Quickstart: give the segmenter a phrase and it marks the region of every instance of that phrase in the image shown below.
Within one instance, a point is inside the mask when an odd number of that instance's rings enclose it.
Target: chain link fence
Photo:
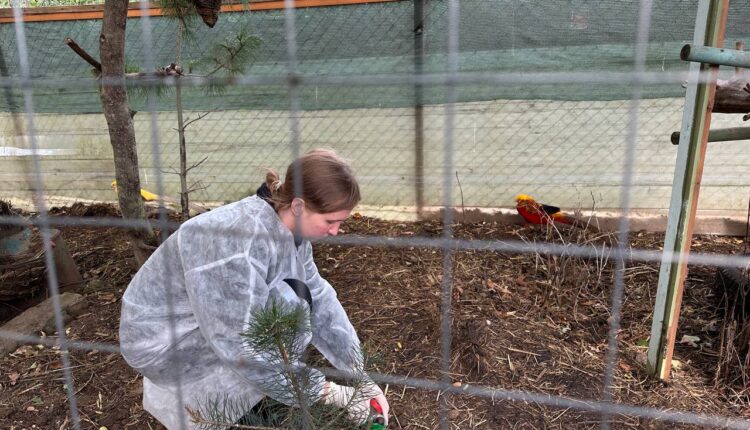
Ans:
[[[267,166],[282,171],[297,151],[329,146],[351,161],[360,180],[364,205],[382,209],[419,206],[513,207],[515,194],[527,193],[558,206],[623,210],[638,209],[666,210],[669,206],[676,154],[669,135],[681,127],[684,89],[677,77],[688,68],[677,56],[681,46],[692,41],[698,0],[643,2],[564,0],[537,2],[527,0],[435,0],[424,3],[424,28],[415,32],[415,3],[404,0],[294,9],[297,71],[304,78],[295,93],[284,79],[289,70],[288,10],[272,9],[221,14],[215,29],[192,25],[180,53],[184,68],[204,74],[214,46],[244,32],[260,38],[241,74],[222,88],[184,87],[188,165],[195,165],[188,180],[194,190],[190,200],[213,204],[232,202],[254,193]],[[0,198],[31,202],[36,177],[43,182],[43,196],[48,204],[117,200],[112,186],[114,170],[108,132],[89,65],[64,45],[68,36],[96,57],[101,21],[88,19],[25,22],[25,44],[18,44],[16,23],[0,22],[0,47],[7,69],[0,107]],[[608,398],[580,399],[478,386],[455,387],[441,379],[379,374],[378,381],[491,401],[498,398],[599,414],[606,429],[608,416],[621,414],[698,425],[747,428],[747,422],[737,419],[610,403]],[[166,196],[179,196],[179,154],[174,90],[163,90],[151,105],[138,91],[131,92],[142,186],[155,192],[161,178]],[[451,339],[452,257],[462,250],[596,257],[588,247],[452,239],[448,226],[442,238],[346,238],[334,243],[349,245],[411,247],[444,250],[441,303],[441,372],[448,375]],[[710,144],[703,176],[700,209],[738,212],[746,208],[750,158],[746,142]],[[152,61],[164,67],[176,61],[176,21],[171,17],[128,20],[125,58],[131,71],[142,70]],[[650,23],[643,67],[655,78],[641,86],[641,98],[634,101],[629,74],[635,70],[638,21]],[[750,4],[732,2],[725,45],[750,40]],[[614,257],[656,262],[660,256],[613,246]],[[31,96],[36,133],[32,137],[16,119],[28,116],[24,96]],[[741,126],[739,115],[714,115],[713,128]],[[64,347],[117,352],[114,346],[83,343]],[[27,61],[31,87],[26,93],[19,85]],[[449,428],[448,407],[442,404],[438,427]],[[43,343],[47,340],[4,332],[2,336]],[[623,172],[629,149],[635,155],[631,172]],[[604,324],[617,335],[619,315]],[[602,371],[610,376],[616,364],[613,357]],[[621,208],[623,193],[629,193],[630,208]],[[75,392],[68,387],[71,409],[75,410]],[[622,269],[612,283],[622,289]],[[721,259],[706,258],[704,264],[719,264]],[[612,293],[618,310],[623,299]],[[50,280],[53,297],[58,287]],[[635,136],[631,136],[635,108]]]
[[[465,206],[508,207],[517,193],[531,194],[565,207],[617,208],[626,143],[630,86],[615,83],[536,83],[530,84],[464,84],[457,87],[455,143],[455,173],[462,186]],[[420,86],[419,97],[424,103],[423,172],[415,169],[415,87],[407,85],[302,85],[300,88],[302,147],[329,146],[350,157],[363,178],[365,205],[414,207],[417,182],[423,183],[426,206],[440,206],[445,85]],[[625,72],[631,69],[637,5],[631,3],[562,1],[541,5],[520,1],[475,1],[462,3],[458,59],[461,73],[587,73]],[[111,152],[96,89],[75,80],[91,76],[90,67],[65,46],[64,39],[69,36],[90,53],[98,52],[99,20],[27,22],[30,67],[34,78],[62,80],[58,85],[35,89],[34,98],[48,195],[76,199],[113,200]],[[207,116],[191,125],[187,132],[189,162],[207,161],[191,172],[191,182],[199,185],[193,200],[215,202],[238,200],[256,187],[262,167],[282,167],[289,161],[288,93],[283,85],[236,85],[214,95],[201,88],[189,88],[183,102],[188,117]],[[296,17],[300,73],[313,76],[409,75],[416,67],[412,3],[391,2],[301,9]],[[676,148],[669,143],[669,135],[680,128],[683,89],[677,82],[645,86],[643,102],[639,106],[638,149],[632,193],[634,208],[664,210],[668,205]],[[214,30],[194,24],[181,52],[187,68],[210,56],[211,47],[242,32],[261,38],[244,70],[252,77],[284,75],[286,64],[282,10],[224,14]],[[707,159],[700,208],[714,210],[743,210],[748,160],[741,141],[712,145]],[[697,2],[655,3],[646,62],[647,72],[686,71],[686,65],[678,60],[679,47],[690,40]],[[419,59],[424,73],[446,72],[447,9],[445,2],[428,2],[424,12],[423,54]],[[23,162],[8,112],[7,100],[1,102],[3,143],[3,197],[28,198]],[[157,121],[166,169],[176,165],[178,157],[174,93],[167,91],[157,99]],[[132,94],[139,145],[144,188],[153,187],[155,175],[148,146],[149,124],[145,98]],[[166,17],[153,18],[154,62],[163,66],[175,61],[176,22]],[[131,18],[127,31],[126,55],[130,69],[143,71],[144,58],[141,21]],[[0,25],[1,44],[11,76],[18,76],[18,57],[12,23]],[[746,5],[734,3],[728,24],[727,46],[745,40]],[[738,115],[715,115],[715,127],[742,125]],[[171,195],[178,193],[178,177],[165,175],[166,191]],[[13,100],[20,106],[20,92],[15,91]]]

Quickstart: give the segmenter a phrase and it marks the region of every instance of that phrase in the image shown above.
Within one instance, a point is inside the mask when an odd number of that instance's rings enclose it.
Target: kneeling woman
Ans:
[[[337,369],[349,371],[361,368],[359,339],[331,285],[320,276],[313,260],[311,243],[304,238],[319,238],[337,234],[340,226],[360,199],[359,188],[350,166],[332,151],[314,149],[289,165],[283,184],[272,170],[256,195],[203,214],[186,222],[160,246],[134,277],[123,296],[120,338],[121,351],[128,364],[143,375],[145,409],[171,430],[193,427],[186,408],[197,409],[208,400],[230,399],[252,406],[267,396],[292,406],[295,400],[268,387],[268,381],[278,381],[280,369],[272,367],[260,356],[248,355],[240,335],[252,314],[268,305],[272,300],[299,301],[301,295],[309,303],[312,334],[308,339]],[[349,406],[353,389],[326,381],[324,375],[314,371],[313,383],[324,401],[348,408],[351,418],[361,422],[367,417],[369,398],[377,399],[388,417],[388,404],[381,390],[374,384],[369,385],[367,398]],[[288,279],[296,280],[310,291],[307,297],[290,287]],[[301,185],[301,194],[295,198],[294,188],[295,180]],[[234,421],[242,417],[228,417]]]

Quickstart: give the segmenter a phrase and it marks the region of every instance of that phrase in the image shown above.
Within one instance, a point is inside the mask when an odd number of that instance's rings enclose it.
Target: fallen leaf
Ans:
[[[678,360],[674,359],[671,360],[672,368],[676,370],[680,370],[682,367],[682,362]]]
[[[14,372],[9,374],[10,384],[12,386],[16,384],[20,376],[20,374],[16,372]]]
[[[113,303],[117,301],[117,297],[112,293],[106,293],[98,295],[98,299],[102,300],[105,304],[108,304]]]
[[[524,287],[528,287],[528,283],[523,275],[519,275],[516,279],[516,282],[519,286]]]
[[[33,406],[28,406],[26,409],[26,411],[36,411],[36,408]]]
[[[683,336],[679,342],[681,344],[686,344],[692,347],[698,347],[698,342],[700,342],[700,338],[697,336],[687,335],[683,335]]]
[[[619,363],[619,366],[623,371],[628,372],[632,371],[632,367],[628,364],[625,362],[621,360]]]
[[[458,418],[460,414],[460,411],[456,409],[454,409],[449,412],[449,419],[454,420]]]

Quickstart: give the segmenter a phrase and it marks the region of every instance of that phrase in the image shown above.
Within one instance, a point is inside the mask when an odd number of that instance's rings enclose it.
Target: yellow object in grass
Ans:
[[[145,201],[152,201],[159,200],[159,196],[158,195],[151,192],[142,188],[141,187],[140,192],[140,193],[142,197]],[[117,192],[117,185],[116,181],[112,181],[111,186],[114,191]]]

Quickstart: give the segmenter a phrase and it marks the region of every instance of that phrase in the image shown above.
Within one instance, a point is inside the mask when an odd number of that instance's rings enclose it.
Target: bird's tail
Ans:
[[[552,219],[556,222],[575,226],[578,222],[578,220],[571,216],[565,213],[561,212],[558,212],[552,215]]]
[[[560,223],[569,225],[576,228],[584,229],[597,230],[596,227],[591,224],[563,212],[559,212],[553,216],[554,221]]]

